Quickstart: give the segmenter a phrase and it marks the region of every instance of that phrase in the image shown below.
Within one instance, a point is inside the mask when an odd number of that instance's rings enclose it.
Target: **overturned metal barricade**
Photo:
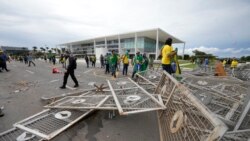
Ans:
[[[18,128],[28,132],[45,139],[48,140],[52,139],[54,137],[62,132],[83,118],[91,112],[92,112],[92,110],[82,111],[78,110],[60,109],[52,109],[50,110],[48,109],[25,119],[19,122],[14,124],[14,126]]]
[[[211,76],[207,77],[196,76],[188,74],[184,74],[186,75],[183,75],[183,78],[181,82],[189,84],[196,85],[201,87],[212,88],[222,84],[232,85],[236,85],[247,88],[247,85],[242,81],[241,80],[230,77],[215,77]]]
[[[205,105],[198,99],[186,88],[177,82],[173,77],[168,74],[164,72],[164,73],[158,86],[155,93],[159,93],[162,95],[165,106],[167,107],[166,110],[158,111],[158,117],[161,141],[184,141],[182,140],[189,141],[202,141],[219,140],[227,130],[226,125],[214,115],[211,111],[207,109]]]
[[[230,128],[234,128],[239,120],[242,113],[245,108],[244,102],[245,103],[249,101],[245,98],[249,95],[249,91],[247,89],[248,85],[240,80],[228,78],[217,78],[213,77],[209,78],[207,77],[187,76],[185,80],[183,82],[197,98],[210,110],[226,123]]]
[[[167,108],[163,105],[163,103],[161,98],[159,94],[155,96],[149,93],[135,82],[128,78],[124,78],[126,79],[120,79],[111,81],[107,80],[108,83],[113,97],[116,105],[120,114],[121,115],[125,115],[138,113],[150,111],[155,110],[163,109]]]
[[[242,100],[237,97],[236,98],[225,94],[219,93],[210,89],[209,89],[198,87],[195,85],[188,84],[187,86],[195,97],[199,99],[206,107],[226,123],[232,127],[234,127],[240,116],[243,109],[243,104]]]
[[[242,130],[232,131],[226,132],[222,139],[220,140],[223,141],[249,141],[250,139],[250,129],[246,129],[248,130]]]
[[[244,81],[250,81],[250,64],[244,64],[246,65],[239,66],[239,67],[235,69],[234,73],[235,77],[236,77]]]
[[[6,131],[0,134],[0,141],[40,141],[44,140],[42,138],[30,133],[17,128],[13,128],[11,129]]]
[[[106,110],[118,110],[118,109],[115,102],[113,97],[110,91],[110,95],[100,95],[82,96],[70,96],[63,98],[48,105],[44,106],[46,108],[51,108],[70,109],[87,109]],[[157,100],[161,101],[159,95],[153,95]],[[118,97],[120,99],[125,97],[120,95],[116,97]],[[130,96],[131,97],[128,96],[128,100],[129,99],[134,98]],[[123,108],[129,110],[130,108],[131,107]],[[130,103],[131,105],[133,100],[133,99],[132,99]],[[144,96],[139,96],[142,97]],[[132,104],[131,106],[133,106]],[[128,105],[128,102],[127,103]]]
[[[150,69],[136,73],[136,81],[139,85],[150,93],[153,93],[154,92],[156,87],[160,80],[162,74],[159,72],[153,71],[155,70],[148,70]]]

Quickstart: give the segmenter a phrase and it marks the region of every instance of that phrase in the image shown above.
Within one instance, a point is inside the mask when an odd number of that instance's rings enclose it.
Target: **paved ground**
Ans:
[[[77,91],[72,88],[74,84],[70,77],[68,83],[69,88],[64,90],[58,89],[62,83],[63,74],[52,74],[51,69],[52,71],[53,66],[47,63],[38,60],[34,62],[38,65],[35,67],[28,67],[22,63],[14,61],[7,65],[11,71],[0,73],[0,106],[4,106],[5,117],[0,117],[0,132],[10,129],[14,123],[43,110],[45,103],[41,101],[41,97],[44,96],[48,97],[53,95],[57,95],[69,92]],[[155,112],[144,113],[140,114],[125,116],[116,116],[112,119],[108,118],[109,111],[97,111],[87,117],[60,135],[53,139],[55,141],[124,141],[159,141],[159,133],[157,124],[157,120]],[[76,73],[77,78],[80,83],[80,87],[77,89],[88,89],[92,87],[87,84],[90,82],[106,83],[106,79],[112,79],[110,75],[103,75],[104,71],[99,68],[91,68],[87,69],[83,64],[78,63],[78,67]],[[123,77],[121,73],[119,73],[119,77]],[[61,66],[57,65],[61,70]]]

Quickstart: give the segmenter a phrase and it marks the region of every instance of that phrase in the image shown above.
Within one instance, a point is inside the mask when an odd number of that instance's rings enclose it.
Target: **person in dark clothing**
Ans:
[[[105,68],[104,63],[104,56],[101,54],[100,58],[101,68]]]
[[[106,66],[105,69],[106,67],[105,72],[105,74],[109,73],[108,74],[110,73],[109,68],[110,67],[109,64],[109,60],[110,56],[108,52],[105,57],[104,62]]]
[[[85,59],[87,66],[88,69],[89,67],[89,59],[87,55],[86,54]]]
[[[52,58],[53,65],[57,64],[56,63],[56,59],[54,55]]]
[[[24,63],[27,64],[28,64],[28,58],[26,54],[24,57]]]
[[[75,84],[74,88],[75,87],[79,87],[78,81],[77,80],[74,74],[74,70],[75,70],[77,66],[76,59],[74,56],[71,55],[67,58],[69,59],[65,59],[67,60],[68,67],[67,65],[67,70],[64,75],[64,78],[63,85],[59,88],[63,89],[67,88],[66,87],[68,76],[70,75]]]
[[[5,70],[8,72],[9,70],[7,68],[7,63],[6,62],[8,59],[7,55],[5,54],[1,51],[0,52],[0,59],[2,70],[6,69]]]
[[[31,54],[27,57],[27,59],[29,63],[28,62],[29,66],[28,64],[29,68],[31,63],[35,66],[36,66],[34,62],[33,63],[33,58]]]

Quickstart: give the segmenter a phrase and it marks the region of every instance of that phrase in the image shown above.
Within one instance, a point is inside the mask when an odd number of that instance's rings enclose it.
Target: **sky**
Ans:
[[[15,46],[25,46],[31,48],[34,46],[41,47],[47,46],[54,47],[58,44],[74,41],[87,39],[101,36],[155,28],[160,28],[169,33],[186,42],[185,50],[185,54],[192,54],[192,51],[196,49],[222,57],[238,57],[250,55],[250,0],[169,0],[0,0],[0,45]],[[181,50],[183,45],[175,45]]]

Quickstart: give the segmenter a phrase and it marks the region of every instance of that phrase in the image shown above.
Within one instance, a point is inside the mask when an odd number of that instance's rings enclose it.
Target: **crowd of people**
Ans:
[[[111,53],[106,53],[106,55],[105,56],[101,54],[100,57],[100,67],[106,70],[103,72],[106,74],[110,74],[115,78],[117,77],[116,72],[121,70],[121,63],[123,64],[122,73],[125,76],[129,75],[128,74],[128,68],[131,63],[134,67],[133,66],[132,78],[134,78],[135,73],[139,71],[143,71],[147,69],[149,64],[149,60],[146,54],[140,54],[139,50],[133,58],[130,58],[128,49],[125,54],[121,55],[121,56],[114,51],[113,49]],[[92,67],[95,67],[96,61],[96,57],[94,56],[89,56],[85,55],[85,58],[84,56],[87,65],[87,69],[89,66],[90,61],[92,63]],[[151,59],[151,63],[153,64],[153,59]]]

